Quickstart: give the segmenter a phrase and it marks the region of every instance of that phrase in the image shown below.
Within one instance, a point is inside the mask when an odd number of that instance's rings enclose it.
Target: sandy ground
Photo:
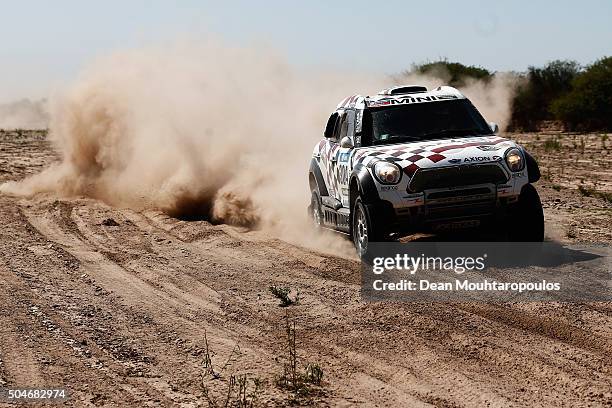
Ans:
[[[158,213],[116,209],[90,199],[18,198],[0,194],[0,386],[65,386],[71,393],[68,406],[208,406],[205,389],[220,403],[232,372],[263,380],[256,406],[312,405],[317,406],[431,406],[459,407],[564,406],[612,406],[612,303],[552,304],[518,304],[362,303],[359,296],[360,264],[283,242],[257,231],[247,232],[228,226],[177,220]],[[531,148],[542,162],[544,180],[537,185],[545,206],[548,237],[567,242],[612,242],[612,204],[601,195],[577,190],[581,178],[586,186],[602,192],[612,193],[612,142],[599,135],[513,135]],[[0,181],[17,180],[40,170],[56,159],[42,133],[0,134]],[[299,363],[318,362],[324,371],[323,384],[298,397],[275,386],[275,377],[281,373],[286,341],[284,325],[286,312],[296,324]],[[282,309],[267,288],[272,285],[288,286],[300,292],[300,304]],[[206,369],[206,336],[210,355],[216,376]],[[561,145],[547,144],[548,139],[561,140]]]

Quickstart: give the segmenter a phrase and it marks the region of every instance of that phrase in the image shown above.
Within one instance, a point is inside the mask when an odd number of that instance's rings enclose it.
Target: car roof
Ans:
[[[404,85],[382,90],[377,94],[373,96],[352,95],[344,99],[337,105],[336,110],[347,109],[363,109],[367,107],[377,107],[392,106],[400,104],[420,103],[442,101],[456,99],[467,99],[460,91],[453,87],[447,86],[440,86],[432,90],[428,91],[425,87],[416,85]]]

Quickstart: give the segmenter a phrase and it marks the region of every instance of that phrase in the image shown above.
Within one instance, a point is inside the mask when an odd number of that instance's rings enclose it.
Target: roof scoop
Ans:
[[[423,86],[415,85],[407,85],[403,86],[399,86],[386,89],[379,92],[379,95],[396,95],[409,94],[416,93],[427,92],[427,88]]]

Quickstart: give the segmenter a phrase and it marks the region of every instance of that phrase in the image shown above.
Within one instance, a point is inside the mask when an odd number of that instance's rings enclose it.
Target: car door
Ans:
[[[318,161],[325,185],[330,198],[335,198],[336,194],[334,179],[334,166],[337,160],[333,157],[339,146],[337,140],[338,125],[340,116],[338,112],[334,112],[328,120],[325,130],[325,138],[322,142],[319,159]]]
[[[334,178],[336,182],[335,189],[335,198],[342,203],[343,207],[348,208],[349,204],[349,192],[348,187],[350,170],[349,166],[350,158],[353,148],[355,117],[355,111],[349,108],[339,119],[337,139],[338,146],[335,156],[335,161],[333,164]],[[339,144],[347,136],[351,141],[351,147],[343,147]]]

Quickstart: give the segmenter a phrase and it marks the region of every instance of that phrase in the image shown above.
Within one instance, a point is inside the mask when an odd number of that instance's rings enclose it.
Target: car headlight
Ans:
[[[511,148],[506,152],[505,157],[506,162],[512,172],[522,171],[525,165],[525,161],[522,154],[518,148]]]
[[[385,161],[378,161],[374,166],[374,173],[376,177],[381,183],[386,184],[396,184],[400,181],[401,177],[401,169],[396,165],[392,163]]]

